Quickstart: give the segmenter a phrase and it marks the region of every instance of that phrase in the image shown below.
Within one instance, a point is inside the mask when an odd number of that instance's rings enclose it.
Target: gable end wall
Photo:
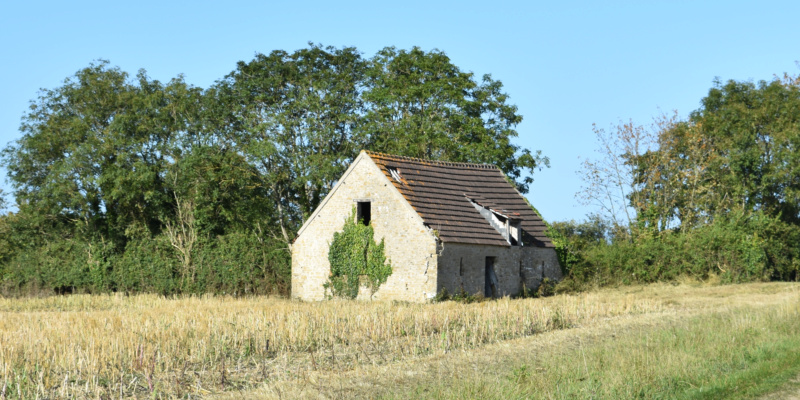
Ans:
[[[392,265],[393,272],[372,298],[408,301],[425,301],[435,296],[438,261],[436,250],[436,240],[432,231],[426,227],[419,216],[369,157],[362,153],[302,228],[292,248],[292,297],[304,300],[323,300],[326,294],[323,285],[328,279],[330,272],[328,249],[334,233],[342,230],[346,218],[350,216],[357,199],[371,199],[372,224],[377,242],[385,237],[385,252]],[[363,289],[359,298],[369,298],[369,293]]]

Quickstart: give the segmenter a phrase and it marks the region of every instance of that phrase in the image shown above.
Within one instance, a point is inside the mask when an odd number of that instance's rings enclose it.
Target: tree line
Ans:
[[[22,119],[19,139],[6,146],[0,159],[12,184],[17,211],[0,217],[0,294],[91,292],[224,293],[239,294],[288,293],[290,281],[290,250],[295,233],[361,149],[447,161],[497,164],[524,194],[528,190],[534,170],[547,164],[547,158],[513,143],[522,117],[503,91],[502,83],[486,75],[479,79],[455,66],[443,51],[386,47],[368,58],[353,47],[337,48],[312,44],[293,52],[278,50],[237,63],[231,72],[207,88],[192,87],[181,75],[165,83],[150,78],[143,69],[133,76],[100,60],[68,77],[59,88],[42,90]]]
[[[439,160],[497,164],[522,193],[527,193],[534,171],[548,164],[547,157],[513,143],[521,117],[498,80],[460,70],[442,51],[386,47],[369,58],[351,47],[335,48],[312,44],[293,52],[278,50],[236,63],[233,70],[206,89],[192,86],[179,76],[165,83],[150,78],[143,69],[133,76],[105,61],[96,61],[67,78],[59,88],[41,90],[21,122],[21,137],[3,149],[0,160],[12,185],[16,211],[0,217],[0,294],[11,295],[81,292],[289,294],[291,245],[296,232],[361,149]],[[552,222],[549,230],[568,278],[561,288],[673,280],[681,276],[728,281],[800,280],[800,77],[786,76],[763,82],[716,81],[699,107],[686,118],[662,114],[648,127],[625,122],[606,130],[595,127],[600,157],[587,159],[581,174],[586,184],[578,198],[598,211],[584,221]]]
[[[579,196],[585,203],[595,205],[599,212],[584,222],[569,221],[551,224],[551,233],[559,244],[563,262],[575,284],[608,284],[668,280],[687,275],[699,279],[719,278],[727,282],[800,279],[800,77],[786,75],[769,81],[716,81],[699,107],[684,120],[672,115],[662,115],[650,126],[640,126],[631,122],[621,123],[609,130],[595,128],[599,146],[599,157],[585,161],[582,175],[586,184]]]

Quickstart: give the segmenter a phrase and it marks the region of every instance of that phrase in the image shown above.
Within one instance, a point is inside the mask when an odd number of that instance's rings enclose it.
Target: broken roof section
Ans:
[[[443,162],[396,156],[366,151],[367,155],[378,165],[386,176],[422,218],[426,225],[438,232],[440,239],[444,242],[509,246],[508,242],[473,206],[472,201],[511,220],[521,220],[523,246],[553,247],[551,240],[544,235],[545,225],[542,219],[528,204],[519,192],[507,182],[502,171],[493,165]]]

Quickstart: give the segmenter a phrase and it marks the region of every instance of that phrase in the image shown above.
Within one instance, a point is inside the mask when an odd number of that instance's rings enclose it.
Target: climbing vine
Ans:
[[[372,226],[366,226],[356,221],[356,211],[354,207],[351,215],[346,221],[342,232],[336,232],[330,245],[328,257],[331,268],[330,280],[323,286],[331,291],[331,295],[353,299],[356,298],[360,287],[367,286],[373,295],[392,273],[391,263],[385,258],[383,238],[378,244],[374,240],[374,232]]]

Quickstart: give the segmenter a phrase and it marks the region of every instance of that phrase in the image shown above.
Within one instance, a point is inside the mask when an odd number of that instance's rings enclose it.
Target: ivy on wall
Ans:
[[[367,286],[373,295],[392,273],[391,263],[385,258],[383,238],[378,244],[374,240],[374,232],[372,226],[366,226],[356,220],[356,211],[354,207],[351,216],[347,218],[342,232],[336,232],[330,245],[328,257],[331,268],[330,280],[323,286],[335,296],[353,299],[357,297],[360,286]]]

